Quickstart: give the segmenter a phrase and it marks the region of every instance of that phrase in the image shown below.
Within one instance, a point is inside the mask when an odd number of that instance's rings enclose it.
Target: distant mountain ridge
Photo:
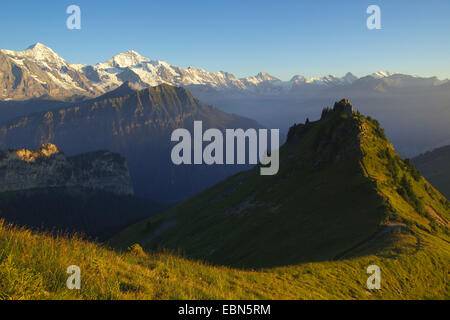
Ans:
[[[186,128],[192,132],[194,121],[203,121],[203,128],[216,128],[220,130],[239,128],[263,128],[260,124],[252,120],[223,112],[213,106],[207,105],[196,98],[186,89],[165,84],[140,90],[130,83],[126,82],[114,90],[96,98],[72,104],[68,106],[13,119],[0,126],[0,148],[34,148],[49,142],[63,147],[66,154],[71,155],[99,150],[110,150],[121,154],[127,159],[135,191],[138,196],[157,200],[163,202],[173,202],[182,200],[200,191],[223,178],[249,167],[241,166],[177,166],[172,163],[170,155],[172,143],[170,138],[173,131],[178,128]]]
[[[290,81],[283,81],[262,71],[258,75],[239,79],[232,74],[224,71],[214,72],[209,72],[199,68],[183,68],[171,65],[163,61],[149,59],[132,50],[117,55],[105,62],[94,65],[70,64],[45,45],[38,43],[23,51],[0,50],[0,73],[3,88],[0,86],[0,100],[21,100],[40,97],[66,98],[78,95],[91,97],[96,96],[114,89],[127,81],[143,87],[150,87],[162,84],[166,84],[194,89],[243,92],[265,94],[273,94],[290,93],[304,89],[352,85],[360,79],[349,72],[345,76],[341,77],[330,75],[314,78],[306,78],[300,75],[294,75]],[[377,81],[387,80],[389,84],[400,86],[408,85],[412,82],[428,85],[439,86],[449,81],[435,78],[424,78],[385,72],[377,72],[367,77]]]
[[[450,200],[450,146],[444,146],[425,153],[413,158],[412,161],[424,176],[445,196]]]

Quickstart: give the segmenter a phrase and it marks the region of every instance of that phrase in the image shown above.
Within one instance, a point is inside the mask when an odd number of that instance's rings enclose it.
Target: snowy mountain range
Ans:
[[[13,99],[22,100],[47,96],[56,98],[76,96],[94,96],[101,93],[95,84],[90,81],[70,64],[49,48],[39,43],[38,43],[23,51],[0,50],[0,100],[9,100]]]
[[[209,72],[199,68],[183,68],[171,65],[167,62],[145,58],[135,51],[128,51],[117,55],[105,62],[94,65],[70,64],[62,58],[51,49],[40,43],[36,44],[23,51],[0,50],[0,100],[20,100],[45,97],[60,98],[65,98],[77,96],[96,96],[116,88],[127,81],[143,88],[154,86],[164,83],[170,85],[191,88],[224,91],[229,90],[243,92],[276,94],[291,92],[304,88],[312,88],[331,87],[351,85],[361,79],[381,80],[388,85],[401,86],[413,84],[439,86],[449,81],[433,78],[425,78],[386,72],[377,72],[365,77],[359,78],[349,72],[343,78],[332,75],[315,78],[306,78],[301,75],[295,75],[290,81],[283,81],[265,72],[261,72],[255,76],[240,79],[227,72]]]

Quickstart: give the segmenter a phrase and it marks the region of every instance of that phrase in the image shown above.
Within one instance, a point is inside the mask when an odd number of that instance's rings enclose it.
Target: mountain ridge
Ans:
[[[23,51],[0,50],[0,100],[25,100],[33,98],[45,98],[49,97],[58,98],[67,98],[77,96],[88,96],[92,97],[100,94],[100,91],[82,74],[77,71],[67,62],[49,48],[39,43],[38,43]]]
[[[419,240],[422,231],[448,238],[448,224],[450,213],[448,201],[423,178],[409,162],[404,161],[396,154],[392,145],[387,139],[378,122],[370,117],[366,118],[354,111],[348,100],[341,100],[332,109],[324,108],[320,120],[294,125],[289,132],[287,142],[280,150],[280,171],[276,176],[268,177],[259,176],[257,168],[235,175],[160,215],[150,218],[127,229],[113,239],[111,244],[121,247],[137,243],[147,250],[163,248],[185,252],[188,257],[205,260],[215,264],[244,268],[263,268],[293,265],[300,263],[336,260],[373,253],[375,249],[382,251],[388,246],[396,246],[396,237],[403,234]],[[391,239],[386,243],[386,236]]]
[[[209,72],[199,68],[183,68],[171,65],[163,61],[149,59],[132,50],[118,54],[106,61],[95,65],[75,64],[68,63],[52,50],[41,43],[37,43],[24,51],[0,50],[0,71],[5,75],[3,79],[6,84],[0,94],[0,100],[20,100],[47,96],[59,98],[65,98],[79,95],[91,97],[100,95],[114,89],[123,83],[129,81],[144,87],[151,87],[164,83],[174,86],[183,86],[187,88],[195,88],[200,87],[207,89],[266,94],[292,93],[305,88],[315,87],[320,88],[351,85],[362,77],[358,78],[349,72],[342,77],[331,75],[320,77],[306,78],[300,75],[293,76],[290,81],[283,81],[265,72],[261,72],[255,76],[239,78],[230,73],[222,71],[216,72]],[[381,72],[376,72],[367,76],[375,80],[391,79],[397,77],[392,83],[398,82],[399,73]],[[444,80],[403,75],[405,84],[417,78],[425,82],[432,82],[437,86],[448,83],[448,79]]]
[[[236,166],[207,165],[187,167],[174,165],[170,158],[172,143],[170,138],[173,131],[178,128],[192,129],[195,121],[203,121],[203,128],[215,128],[222,130],[236,128],[263,128],[260,124],[247,118],[224,112],[213,106],[205,104],[198,99],[187,89],[163,84],[151,88],[138,89],[128,81],[121,86],[99,97],[75,103],[49,111],[45,111],[17,118],[0,125],[0,148],[28,147],[34,148],[48,142],[63,146],[65,151],[69,155],[105,149],[122,154],[128,161],[136,194],[142,197],[173,202],[181,200],[201,190],[212,183],[240,170],[249,167],[236,165]]]

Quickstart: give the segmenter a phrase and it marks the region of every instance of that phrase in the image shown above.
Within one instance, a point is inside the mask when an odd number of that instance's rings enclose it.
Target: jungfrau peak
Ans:
[[[136,66],[144,62],[150,62],[150,60],[142,56],[138,53],[136,51],[130,50],[128,51],[117,55],[107,62],[113,66],[122,67]]]

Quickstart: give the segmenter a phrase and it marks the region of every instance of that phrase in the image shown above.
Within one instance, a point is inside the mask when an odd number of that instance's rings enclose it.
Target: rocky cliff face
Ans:
[[[55,187],[80,187],[109,192],[121,195],[130,195],[134,194],[126,159],[118,154],[105,151],[92,152],[71,157],[67,157],[53,144],[48,143],[35,150],[25,149],[4,151],[0,152],[0,192]]]

